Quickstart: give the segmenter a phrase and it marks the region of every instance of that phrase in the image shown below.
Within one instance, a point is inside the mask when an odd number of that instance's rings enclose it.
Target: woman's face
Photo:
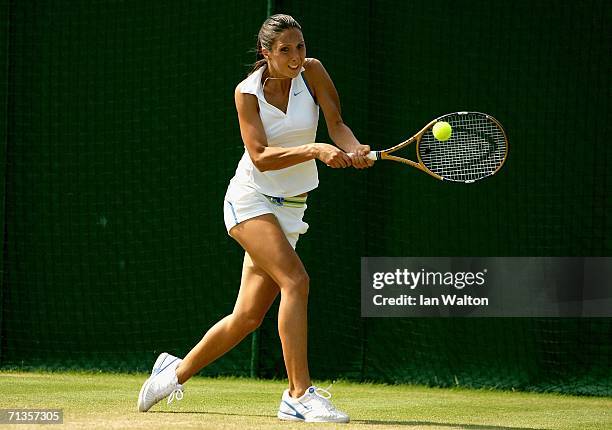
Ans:
[[[306,55],[306,48],[302,33],[299,29],[293,28],[284,31],[277,37],[270,50],[263,48],[262,51],[268,61],[270,77],[290,78],[294,78],[298,76],[304,63]]]

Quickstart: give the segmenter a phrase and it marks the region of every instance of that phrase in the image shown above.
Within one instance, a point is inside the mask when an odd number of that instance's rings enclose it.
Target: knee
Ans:
[[[264,316],[257,315],[253,315],[246,313],[233,313],[234,324],[243,332],[250,333],[254,331],[259,328],[263,321]]]
[[[281,294],[289,294],[302,296],[307,297],[309,292],[309,288],[310,280],[309,275],[304,271],[288,278],[281,287]]]

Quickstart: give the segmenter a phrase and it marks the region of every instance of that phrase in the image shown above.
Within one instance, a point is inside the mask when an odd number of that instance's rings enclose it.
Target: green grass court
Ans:
[[[146,376],[142,374],[1,372],[0,377],[0,408],[59,408],[64,410],[64,423],[60,428],[149,429],[175,428],[238,429],[302,429],[306,428],[407,429],[445,430],[458,429],[474,430],[495,429],[513,430],[526,429],[612,429],[612,399],[604,398],[481,390],[445,389],[403,385],[399,386],[338,382],[331,388],[336,406],[348,412],[353,420],[347,425],[289,423],[279,422],[276,417],[277,405],[286,382],[230,378],[215,379],[196,377],[186,384],[184,400],[167,406],[164,400],[147,413],[136,412],[136,400],[140,386]],[[4,426],[17,429],[42,428],[40,425]],[[329,384],[318,382],[323,388]]]

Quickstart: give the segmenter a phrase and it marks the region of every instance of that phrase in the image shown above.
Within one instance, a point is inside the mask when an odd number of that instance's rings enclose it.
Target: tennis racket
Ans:
[[[439,180],[443,180],[467,183],[472,183],[495,174],[501,169],[507,157],[508,149],[508,143],[506,135],[500,123],[490,115],[476,112],[455,112],[434,119],[411,138],[390,148],[380,151],[371,151],[367,157],[373,160],[390,160],[406,164],[419,169]],[[440,121],[448,122],[452,128],[451,137],[446,141],[440,141],[435,138],[432,132],[433,126]],[[416,143],[417,162],[391,154],[413,143]]]

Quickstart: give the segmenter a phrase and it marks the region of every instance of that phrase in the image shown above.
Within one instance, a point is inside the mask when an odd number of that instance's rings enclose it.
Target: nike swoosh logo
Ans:
[[[302,90],[298,92],[294,92],[293,95],[296,96],[302,93],[304,90]]]
[[[298,410],[286,401],[283,401],[284,405],[285,404],[295,412],[296,413],[292,413],[284,411],[282,412],[288,415],[290,415],[300,419],[305,419],[305,418],[302,414],[298,412]]]

